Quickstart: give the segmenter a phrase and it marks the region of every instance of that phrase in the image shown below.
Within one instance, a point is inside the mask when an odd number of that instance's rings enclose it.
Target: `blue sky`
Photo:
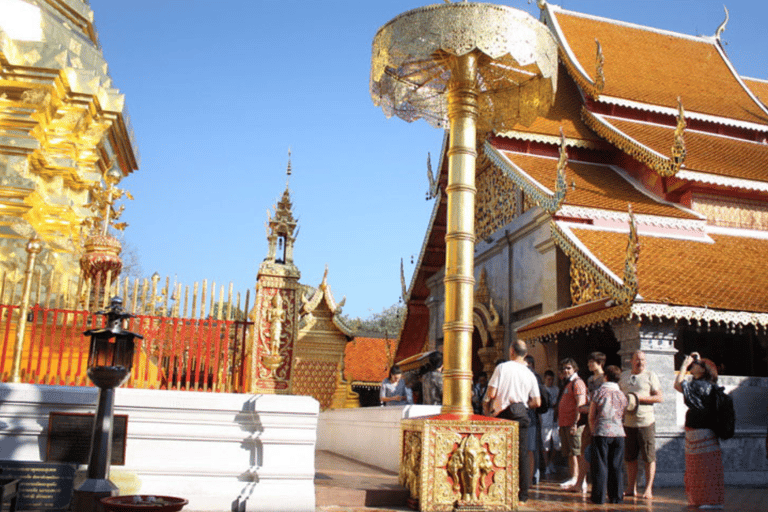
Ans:
[[[436,168],[443,134],[422,121],[410,124],[398,119],[388,119],[372,103],[368,89],[371,43],[378,28],[400,13],[428,4],[410,0],[369,1],[221,0],[216,2],[195,0],[90,0],[99,36],[115,87],[125,94],[141,156],[141,168],[120,184],[136,197],[125,206],[126,238],[137,250],[146,276],[156,272],[189,285],[205,278],[218,284],[234,282],[236,290],[254,289],[258,266],[266,255],[265,214],[284,191],[288,147],[292,150],[291,190],[300,230],[294,253],[303,284],[318,285],[328,264],[329,281],[337,301],[346,296],[345,314],[366,317],[397,302],[400,295],[400,259],[404,258],[407,283],[411,277],[432,209],[432,201],[425,201],[427,152]],[[724,18],[722,0],[595,1],[563,0],[558,4],[567,9],[694,35],[713,35]],[[768,79],[765,56],[767,7],[753,0],[727,1],[731,18],[724,36],[728,53],[741,75]],[[524,0],[497,2],[524,10],[538,17],[538,8]]]

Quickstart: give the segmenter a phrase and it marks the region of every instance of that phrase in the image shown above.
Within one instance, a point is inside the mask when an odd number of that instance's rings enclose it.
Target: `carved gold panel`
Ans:
[[[409,490],[413,502],[418,501],[419,511],[483,510],[490,511],[516,510],[518,489],[518,453],[517,446],[518,426],[516,422],[489,419],[460,420],[454,415],[441,415],[424,419],[404,420],[401,424],[401,460],[399,478],[401,484]]]
[[[488,165],[485,170],[478,177],[476,181],[477,194],[476,199],[475,230],[477,240],[483,240],[510,222],[516,215],[516,202],[515,185],[504,173],[501,169],[493,165]]]
[[[600,286],[595,276],[573,259],[571,259],[570,270],[570,286],[572,305],[580,305],[609,295]]]

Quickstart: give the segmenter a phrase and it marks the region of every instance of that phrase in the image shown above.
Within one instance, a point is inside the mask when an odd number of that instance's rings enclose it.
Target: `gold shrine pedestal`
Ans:
[[[518,423],[480,416],[464,417],[446,414],[433,417],[402,420],[400,440],[401,458],[399,482],[410,491],[409,505],[424,511],[507,511],[516,509],[518,504]]]
[[[512,8],[488,4],[462,2],[428,6],[403,13],[382,27],[374,38],[371,72],[370,93],[375,104],[381,106],[387,116],[396,115],[408,121],[423,118],[438,128],[449,128],[447,197],[444,342],[444,385],[442,415],[404,422],[401,450],[401,480],[419,500],[419,510],[509,510],[517,508],[517,424],[472,415],[471,395],[475,229],[475,179],[478,133],[483,136],[494,130],[509,129],[519,123],[528,125],[551,108],[556,90],[557,46],[548,28],[526,13]]]

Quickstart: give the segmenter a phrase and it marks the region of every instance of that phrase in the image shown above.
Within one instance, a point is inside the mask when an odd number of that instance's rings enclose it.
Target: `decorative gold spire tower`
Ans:
[[[88,215],[89,189],[113,169],[123,178],[138,168],[138,154],[123,96],[114,86],[96,36],[93,12],[86,0],[6,0],[0,9],[0,60],[3,64],[3,78],[0,82],[0,119],[12,121],[0,123],[0,222],[0,271],[23,272],[27,256],[22,241],[34,232],[38,234],[44,247],[37,261],[38,268],[47,274],[53,269],[75,282],[80,271],[78,251],[90,231],[81,229],[83,221]]]
[[[252,313],[255,325],[251,354],[250,375],[250,389],[252,393],[275,393],[286,394],[290,392],[290,379],[296,340],[298,335],[300,272],[293,262],[293,249],[297,233],[297,222],[293,215],[289,181],[292,171],[289,151],[286,175],[286,186],[281,198],[274,208],[274,216],[268,210],[266,227],[268,244],[268,255],[260,265],[257,277],[255,307]]]

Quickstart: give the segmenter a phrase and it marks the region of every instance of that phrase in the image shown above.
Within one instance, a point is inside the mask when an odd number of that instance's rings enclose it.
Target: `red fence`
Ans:
[[[230,319],[226,320],[211,318],[193,319],[144,315],[139,315],[128,321],[126,329],[144,336],[143,340],[137,339],[132,374],[127,387],[222,392],[245,392],[247,386],[246,349],[248,334],[253,322]],[[91,385],[86,373],[90,339],[82,334],[86,330],[103,325],[104,317],[83,310],[56,309],[34,306],[26,317],[27,325],[22,354],[21,374],[23,382],[45,384],[70,385]],[[3,380],[7,380],[12,364],[16,333],[18,306],[0,305],[1,366]]]

